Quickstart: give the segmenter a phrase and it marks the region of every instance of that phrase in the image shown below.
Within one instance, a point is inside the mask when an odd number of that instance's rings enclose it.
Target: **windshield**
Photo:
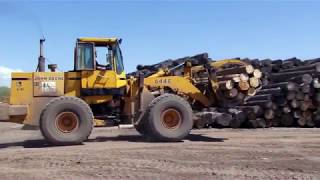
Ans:
[[[115,51],[115,55],[116,67],[117,74],[121,74],[124,70],[123,61],[121,50],[119,46],[120,45],[116,45]]]

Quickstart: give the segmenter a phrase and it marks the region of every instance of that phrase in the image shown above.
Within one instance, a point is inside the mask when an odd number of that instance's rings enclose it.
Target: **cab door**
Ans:
[[[127,85],[126,75],[124,69],[123,59],[121,50],[119,46],[119,44],[116,44],[113,49],[114,58],[114,67],[116,74],[117,87],[123,87]]]
[[[106,98],[103,96],[123,95],[124,93],[123,84],[118,82],[120,79],[113,64],[110,64],[112,68],[108,69],[97,69],[97,65],[95,55],[95,47],[93,43],[77,43],[76,52],[76,60],[75,67],[77,71],[81,71],[81,87],[80,94],[85,97],[92,96],[96,97],[100,96],[101,99]],[[111,57],[113,59],[114,56],[112,54]],[[116,60],[112,60],[113,63]]]

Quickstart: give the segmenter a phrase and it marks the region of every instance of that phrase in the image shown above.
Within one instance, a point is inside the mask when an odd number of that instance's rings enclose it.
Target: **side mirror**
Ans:
[[[119,44],[123,43],[122,42],[122,38],[121,38],[118,40]]]

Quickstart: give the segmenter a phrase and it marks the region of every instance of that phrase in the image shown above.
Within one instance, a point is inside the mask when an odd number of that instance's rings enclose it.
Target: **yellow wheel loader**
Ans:
[[[193,111],[211,106],[216,103],[215,93],[219,87],[211,68],[219,67],[226,63],[243,63],[236,60],[228,60],[209,64],[210,68],[204,65],[194,66],[188,62],[181,65],[184,70],[183,75],[173,75],[170,69],[161,69],[156,73],[146,76],[126,77],[120,45],[122,39],[112,38],[79,38],[76,42],[74,54],[74,69],[67,72],[56,72],[57,66],[53,64],[47,65],[51,72],[45,72],[45,59],[43,53],[43,44],[44,40],[40,40],[40,54],[36,72],[18,72],[12,73],[10,104],[0,103],[0,120],[30,125],[39,126],[42,134],[48,141],[56,145],[77,144],[87,140],[93,128],[95,119],[116,122],[116,124],[133,124],[142,135],[150,137],[158,141],[180,141],[188,135],[193,126]],[[208,74],[206,81],[208,85],[204,90],[200,90],[197,84],[200,80],[194,80],[193,73],[201,71]]]

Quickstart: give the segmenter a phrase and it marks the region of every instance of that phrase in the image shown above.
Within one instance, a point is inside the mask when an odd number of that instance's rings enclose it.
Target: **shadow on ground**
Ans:
[[[8,148],[12,147],[16,147],[33,148],[43,148],[52,146],[46,141],[44,140],[27,140],[20,142],[4,143],[0,143],[0,149]]]
[[[117,136],[113,136],[109,137],[105,136],[99,136],[95,138],[87,140],[86,142],[103,142],[114,141],[135,142],[158,143],[165,143],[163,142],[156,142],[152,141],[152,139],[139,135],[121,135]],[[40,140],[28,140],[20,142],[4,143],[0,143],[0,149],[8,148],[13,147],[35,148],[38,148],[55,147],[46,141],[42,139],[38,139]],[[206,136],[199,134],[191,134],[185,139],[190,141],[205,142],[223,142],[229,139],[223,138],[214,138]],[[184,141],[181,141],[177,143],[181,143]]]
[[[118,135],[120,136],[107,137],[103,136],[99,136],[93,139],[90,139],[86,142],[99,142],[114,141],[118,141],[137,142],[156,143],[165,143],[163,142],[156,142],[149,138],[139,135]],[[193,141],[212,142],[223,142],[229,139],[223,138],[214,138],[202,135],[203,134],[190,134],[186,139],[186,140]],[[182,142],[184,141],[179,141]]]

